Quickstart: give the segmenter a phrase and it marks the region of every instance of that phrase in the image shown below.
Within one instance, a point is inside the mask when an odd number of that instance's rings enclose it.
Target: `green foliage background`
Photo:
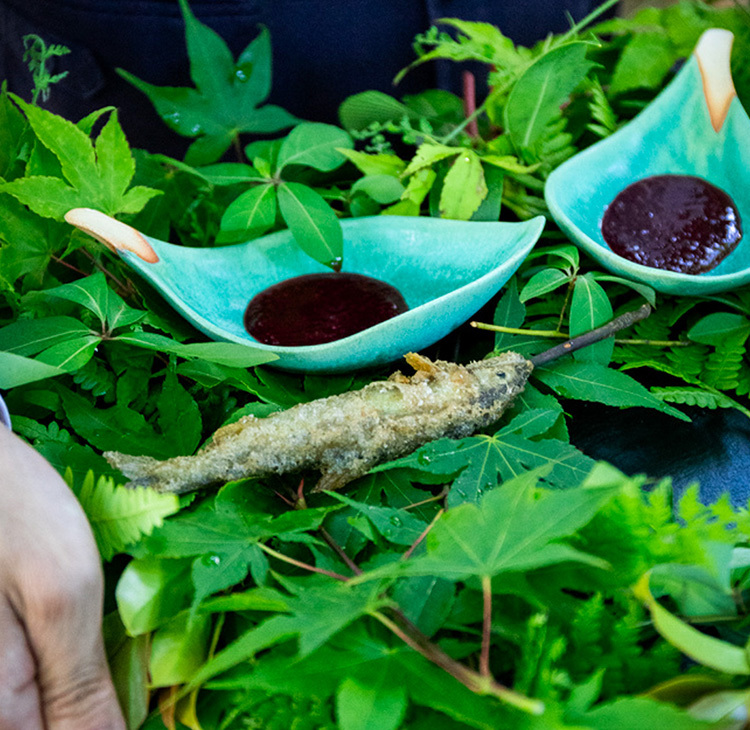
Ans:
[[[577,398],[617,408],[650,408],[686,421],[696,407],[748,410],[750,297],[745,289],[702,299],[670,297],[600,271],[549,224],[546,235],[496,301],[494,346],[482,335],[463,339],[462,360],[511,349],[529,356],[649,300],[656,312],[631,330],[538,371],[512,410],[494,427],[462,440],[437,440],[404,459],[380,466],[341,494],[300,495],[300,477],[313,484],[315,474],[245,480],[185,498],[127,489],[100,453],[113,450],[164,458],[193,453],[217,427],[251,413],[259,417],[383,377],[383,371],[333,377],[285,375],[265,366],[270,357],[245,346],[206,342],[115,257],[62,220],[71,207],[95,207],[156,237],[196,248],[240,241],[287,226],[305,252],[329,266],[342,256],[340,217],[396,213],[476,220],[518,219],[544,213],[543,181],[560,162],[625,124],[664,86],[706,27],[727,27],[735,33],[733,68],[739,97],[750,103],[750,25],[745,10],[684,1],[664,10],[646,9],[632,19],[583,24],[530,48],[517,47],[492,26],[452,18],[415,39],[416,65],[440,58],[486,64],[490,94],[466,117],[461,99],[438,89],[400,100],[368,90],[342,102],[339,127],[297,120],[266,102],[270,88],[270,39],[264,30],[235,61],[222,41],[183,7],[194,89],[157,89],[129,75],[176,132],[196,138],[185,161],[130,149],[114,109],[104,109],[74,124],[4,91],[0,95],[0,380],[17,430],[64,474],[91,520],[107,576],[106,638],[112,670],[130,728],[421,730],[425,728],[742,728],[750,705],[747,618],[750,517],[726,499],[705,507],[694,486],[674,505],[669,481],[627,476],[593,461],[569,442],[564,401]],[[44,72],[45,49],[35,41],[33,59],[38,101],[59,79]],[[244,134],[277,132],[294,126],[287,136],[245,144]]]

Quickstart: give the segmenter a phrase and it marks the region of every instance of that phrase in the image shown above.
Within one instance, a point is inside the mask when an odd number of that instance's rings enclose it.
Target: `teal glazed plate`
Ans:
[[[730,69],[730,54],[733,37],[729,31],[711,28],[702,35],[693,54],[663,92],[633,120],[612,135],[566,161],[550,175],[545,188],[545,197],[553,217],[567,236],[613,273],[645,283],[662,292],[685,295],[703,295],[731,289],[750,282],[750,120],[736,96]],[[612,252],[601,235],[601,221],[607,206],[628,185],[646,177],[664,174],[683,174],[701,177],[728,193],[736,203],[744,228],[744,235],[735,249],[715,268],[698,276],[653,268],[632,262]]]
[[[542,216],[520,223],[454,221],[423,217],[378,216],[343,220],[344,242],[344,271],[372,276],[395,286],[405,298],[409,310],[370,328],[340,340],[319,345],[292,347],[265,345],[254,340],[244,329],[243,316],[250,299],[270,286],[298,275],[330,271],[303,253],[286,229],[243,244],[212,248],[191,248],[174,245],[143,235],[134,228],[92,209],[73,209],[66,216],[66,220],[103,242],[153,285],[177,311],[211,339],[246,344],[278,355],[273,365],[287,370],[313,372],[341,372],[387,363],[431,345],[465,322],[503,286],[529,253],[542,232],[545,220]]]

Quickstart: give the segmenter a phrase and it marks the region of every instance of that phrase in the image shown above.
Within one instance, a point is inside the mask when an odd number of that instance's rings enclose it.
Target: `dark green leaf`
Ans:
[[[278,199],[281,213],[297,243],[305,253],[326,266],[332,267],[341,261],[343,253],[343,233],[339,222],[334,212],[320,195],[310,188],[299,183],[283,183],[278,190]]]

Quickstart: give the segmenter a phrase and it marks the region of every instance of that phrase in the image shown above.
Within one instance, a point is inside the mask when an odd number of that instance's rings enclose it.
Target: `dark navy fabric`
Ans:
[[[597,4],[591,0],[404,0],[252,0],[194,0],[190,4],[197,17],[221,34],[236,57],[257,34],[259,23],[268,26],[272,37],[274,70],[271,100],[303,119],[336,122],[338,105],[349,95],[372,88],[400,95],[435,86],[459,91],[459,69],[457,63],[428,63],[407,75],[397,89],[391,84],[396,73],[414,60],[413,37],[442,17],[457,17],[494,23],[519,43],[530,44],[552,31],[561,31],[570,26],[567,14],[578,20]],[[69,69],[69,77],[54,88],[47,107],[74,120],[99,107],[117,105],[131,145],[175,155],[187,145],[165,129],[143,95],[114,73],[118,66],[153,84],[178,86],[190,84],[182,21],[177,0],[0,0],[0,79],[8,79],[11,90],[28,98],[31,79],[23,61],[23,35],[36,32],[48,42],[64,43],[73,53],[55,60],[55,71]]]

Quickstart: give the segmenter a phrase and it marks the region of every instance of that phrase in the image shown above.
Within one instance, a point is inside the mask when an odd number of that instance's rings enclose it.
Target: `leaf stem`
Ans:
[[[482,576],[481,581],[483,600],[483,621],[482,640],[479,664],[480,674],[484,677],[490,677],[491,675],[489,663],[491,639],[492,603],[491,576]]]
[[[570,299],[573,291],[575,287],[577,276],[573,276],[569,282],[567,287],[565,296],[558,320],[557,328],[558,332],[561,329]]]
[[[345,551],[335,540],[325,528],[321,527],[319,531],[324,540],[329,546],[336,553],[355,575],[359,575],[363,572],[355,562],[347,555]]]
[[[482,695],[490,695],[528,714],[541,715],[544,711],[544,703],[516,692],[494,680],[491,676],[482,676],[454,659],[433,643],[399,610],[393,610],[395,620],[391,619],[380,611],[374,611],[370,615],[386,627],[411,648],[444,670],[474,693]]]
[[[580,21],[571,27],[571,29],[562,37],[561,41],[566,41],[571,37],[577,34],[582,29],[593,22],[595,20],[601,15],[617,4],[620,0],[607,0],[607,1],[587,15]]]
[[[50,255],[51,260],[71,270],[84,277],[88,276],[88,274],[75,266],[60,258],[56,256]]]
[[[466,132],[470,137],[475,138],[479,136],[477,121],[475,114],[476,110],[476,80],[474,74],[468,70],[464,70],[462,74],[463,98],[464,115],[470,120],[466,126]]]
[[[261,543],[257,543],[260,549],[270,555],[290,564],[312,572],[323,574],[344,582],[349,581],[348,577],[335,572],[320,568],[307,563],[302,562],[281,553]]]
[[[414,542],[401,557],[402,560],[407,560],[419,544],[423,541],[445,511],[442,507],[436,514],[432,520]]]
[[[528,328],[512,328],[498,325],[494,325],[472,321],[470,325],[478,329],[504,333],[508,334],[527,335],[532,335],[543,338],[550,338],[569,339],[571,335],[555,330],[539,330]],[[683,347],[690,346],[690,342],[682,340],[663,340],[616,338],[615,341],[618,344],[623,344],[666,347]]]
[[[478,107],[447,135],[441,139],[435,140],[445,145],[451,141],[459,134],[481,114],[485,111],[487,100],[486,100]]]

